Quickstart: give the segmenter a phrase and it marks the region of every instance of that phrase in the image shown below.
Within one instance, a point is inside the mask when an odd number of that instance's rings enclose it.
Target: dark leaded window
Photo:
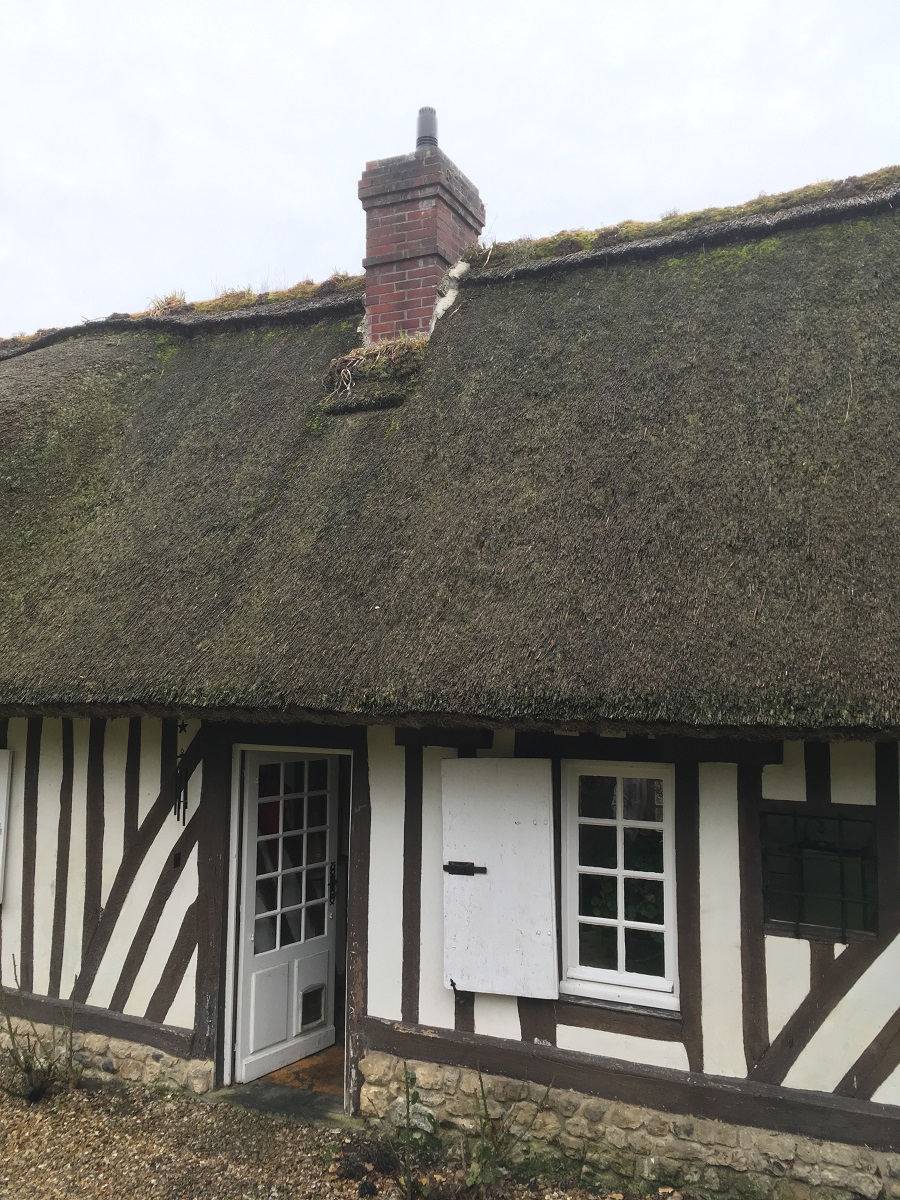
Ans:
[[[844,941],[847,934],[874,934],[877,930],[877,882],[875,821],[838,816],[818,817],[779,813],[763,813],[761,821],[764,910],[765,921],[797,936],[822,933]]]

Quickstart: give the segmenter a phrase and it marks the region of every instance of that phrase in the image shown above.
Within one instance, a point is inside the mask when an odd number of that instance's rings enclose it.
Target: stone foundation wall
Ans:
[[[199,1096],[212,1088],[215,1067],[210,1060],[181,1059],[139,1043],[76,1030],[73,1034],[73,1049],[75,1058],[90,1072],[124,1080],[188,1090]],[[33,1026],[27,1021],[13,1018],[12,1023],[18,1036],[33,1035],[33,1030],[50,1046],[54,1035],[53,1026],[37,1023]],[[9,1047],[9,1035],[5,1029],[0,1029],[0,1052]],[[55,1036],[59,1045],[65,1033],[57,1026]]]
[[[686,1190],[698,1196],[721,1197],[731,1200],[895,1200],[900,1197],[900,1154],[878,1152],[859,1147],[666,1113],[649,1108],[627,1105],[564,1089],[551,1089],[503,1077],[482,1076],[490,1117],[515,1110],[513,1128],[530,1128],[526,1139],[552,1146],[572,1157],[586,1161],[612,1190],[645,1194],[662,1186]],[[445,1128],[476,1134],[481,1100],[478,1074],[470,1070],[410,1060],[420,1098],[419,1110],[411,1116],[420,1123],[425,1109]],[[359,1065],[364,1081],[361,1093],[361,1115],[395,1126],[404,1121],[403,1061],[381,1052],[370,1052]]]

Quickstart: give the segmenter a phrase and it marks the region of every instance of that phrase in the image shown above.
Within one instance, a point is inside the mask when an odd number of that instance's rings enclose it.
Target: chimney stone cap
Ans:
[[[359,183],[358,195],[366,208],[374,204],[389,202],[389,197],[396,193],[426,190],[429,194],[440,187],[451,194],[459,204],[470,210],[484,224],[484,206],[474,185],[439,148],[428,146],[407,154],[368,162]]]

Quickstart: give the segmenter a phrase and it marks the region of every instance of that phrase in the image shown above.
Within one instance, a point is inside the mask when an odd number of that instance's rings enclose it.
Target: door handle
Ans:
[[[329,904],[333,906],[335,904],[336,892],[336,863],[332,861],[329,865],[328,887],[329,891]]]

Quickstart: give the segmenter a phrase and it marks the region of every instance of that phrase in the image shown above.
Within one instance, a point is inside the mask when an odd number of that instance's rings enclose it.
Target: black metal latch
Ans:
[[[451,861],[443,865],[444,872],[453,875],[468,876],[472,876],[476,874],[486,874],[488,869],[484,866],[476,866],[473,862],[455,861]]]
[[[329,865],[328,884],[329,904],[334,906],[336,895],[336,864],[332,861]]]

